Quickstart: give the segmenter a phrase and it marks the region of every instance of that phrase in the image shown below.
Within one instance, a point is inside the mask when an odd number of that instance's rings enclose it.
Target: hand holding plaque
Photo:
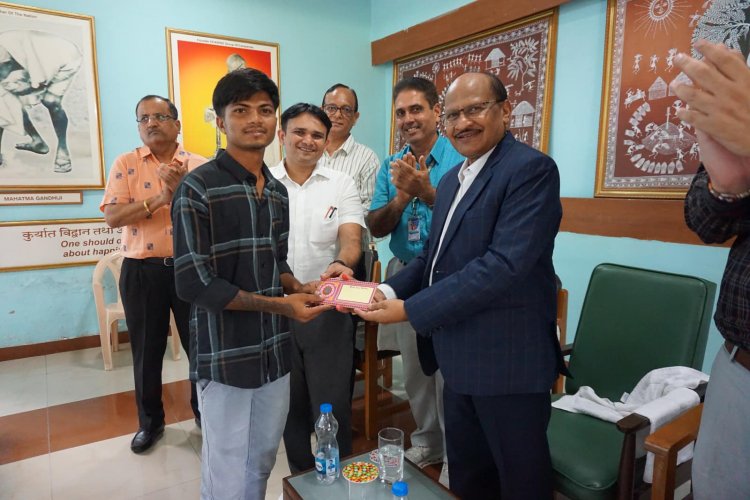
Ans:
[[[358,281],[354,280],[346,280],[339,278],[334,278],[321,281],[318,287],[317,292],[324,304],[330,304],[339,307],[354,309],[367,309],[372,301],[377,289],[378,283]]]

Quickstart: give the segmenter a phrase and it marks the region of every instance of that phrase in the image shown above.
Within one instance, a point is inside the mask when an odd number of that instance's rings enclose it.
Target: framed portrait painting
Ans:
[[[212,106],[212,94],[217,82],[228,72],[245,67],[257,69],[264,72],[279,86],[279,48],[278,44],[166,28],[170,97],[178,109],[182,126],[182,141],[185,149],[208,158],[214,156],[217,150],[226,146],[226,139],[216,125],[216,116]],[[276,136],[273,143],[265,149],[265,163],[271,167],[281,160],[281,148]],[[279,105],[278,115],[282,111]]]
[[[104,172],[93,17],[8,4],[0,2],[0,190],[72,190],[103,187]]]
[[[719,0],[609,0],[608,6],[605,63],[596,178],[595,197],[683,198],[700,164],[699,147],[695,129],[675,116],[675,112],[685,104],[669,89],[672,82],[691,82],[674,64],[674,57],[681,52],[701,56],[692,49],[695,40],[700,39],[723,43],[747,56],[750,26],[750,1]]]
[[[510,130],[518,140],[545,152],[548,144],[557,23],[557,8],[410,56],[394,62],[393,84],[406,77],[423,77],[435,83],[442,106],[449,85],[456,78],[465,72],[490,72],[498,76],[507,89],[511,108]],[[395,125],[395,119],[392,113],[391,122],[391,152],[397,151],[405,145]]]

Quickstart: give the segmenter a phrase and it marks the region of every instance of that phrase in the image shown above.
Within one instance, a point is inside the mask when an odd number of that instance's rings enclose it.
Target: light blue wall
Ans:
[[[549,154],[557,161],[561,175],[561,195],[565,197],[593,197],[601,95],[606,15],[606,2],[602,0],[573,0],[560,7]],[[570,294],[568,329],[569,340],[573,339],[591,270],[599,263],[610,262],[699,276],[719,284],[728,253],[727,249],[703,246],[673,244],[624,238],[610,238],[560,232],[557,239],[554,257],[556,270]],[[451,10],[467,3],[460,0],[433,3],[419,2],[419,9],[409,9],[410,3],[400,2],[399,19],[391,19],[392,31],[398,31]],[[392,64],[380,65],[386,113],[383,124],[385,131],[390,127],[390,90],[392,86]],[[708,371],[721,342],[719,333],[712,324],[703,369]],[[391,2],[372,1],[372,19],[387,19],[393,10]],[[387,258],[389,253],[381,246],[381,257]],[[373,27],[373,33],[388,35]],[[399,23],[401,19],[407,20],[407,24]]]
[[[280,43],[280,74],[282,107],[301,101],[319,102],[325,89],[339,80],[355,87],[361,96],[361,118],[354,131],[358,139],[378,150],[384,149],[381,128],[384,118],[381,78],[370,63],[370,0],[211,0],[129,0],[125,2],[86,0],[27,0],[25,5],[95,16],[95,21],[105,158],[108,169],[117,155],[140,144],[132,108],[141,96],[151,93],[168,95],[165,27],[269,41]],[[0,273],[0,347],[35,343],[93,334],[98,331],[90,284],[92,266],[61,269]],[[101,217],[98,207],[102,191],[85,191],[83,206],[0,207],[0,220],[7,221],[64,218]]]
[[[370,30],[371,40],[377,40],[420,23],[424,21],[447,13],[473,1],[472,0],[371,0],[371,18],[372,22]]]
[[[467,0],[353,0],[345,3],[338,0],[234,0],[130,1],[124,6],[110,2],[77,0],[33,1],[30,5],[93,15],[96,21],[105,154],[108,166],[116,155],[139,144],[132,118],[132,105],[143,93],[167,93],[164,24],[176,28],[280,42],[282,105],[304,100],[318,101],[321,92],[334,80],[354,85],[360,95],[362,116],[354,132],[382,158],[388,145],[392,64],[370,67],[370,42],[467,4]],[[603,0],[573,0],[560,8],[551,131],[550,152],[560,166],[563,197],[589,197],[593,195],[601,86],[606,4]],[[0,347],[92,334],[97,330],[90,292],[91,266],[58,270],[0,273]],[[556,242],[555,266],[570,294],[569,329],[572,338],[591,269],[600,262],[611,262],[697,275],[719,283],[726,260],[727,249],[561,233]],[[85,192],[83,206],[41,207],[0,207],[0,220],[97,217],[101,191]],[[707,371],[720,342],[718,332],[712,327],[704,367]]]

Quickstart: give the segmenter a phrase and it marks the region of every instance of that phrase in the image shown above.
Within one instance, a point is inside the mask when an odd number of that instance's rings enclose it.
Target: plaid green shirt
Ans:
[[[712,196],[708,189],[708,175],[702,165],[693,180],[685,201],[685,217],[687,225],[706,243],[722,243],[735,236],[736,238],[731,248],[722,280],[717,308],[714,318],[718,329],[726,339],[743,348],[750,349],[750,239],[750,198],[731,203],[721,201]]]
[[[226,152],[186,176],[176,190],[172,201],[175,277],[178,296],[192,304],[190,324],[190,378],[194,381],[206,379],[241,388],[256,388],[286,375],[290,368],[291,338],[287,319],[281,315],[252,311],[225,310],[226,305],[242,290],[270,297],[283,297],[280,275],[291,271],[286,261],[289,227],[288,200],[286,188],[272,176],[266,166],[261,167],[265,182],[262,198],[256,192],[256,177],[245,169]]]

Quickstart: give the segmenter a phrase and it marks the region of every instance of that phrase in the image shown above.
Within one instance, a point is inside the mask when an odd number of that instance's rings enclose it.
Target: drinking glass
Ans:
[[[394,427],[388,427],[380,430],[378,434],[378,464],[381,482],[390,484],[403,479],[403,468],[404,456],[403,441],[404,435],[402,430]]]

